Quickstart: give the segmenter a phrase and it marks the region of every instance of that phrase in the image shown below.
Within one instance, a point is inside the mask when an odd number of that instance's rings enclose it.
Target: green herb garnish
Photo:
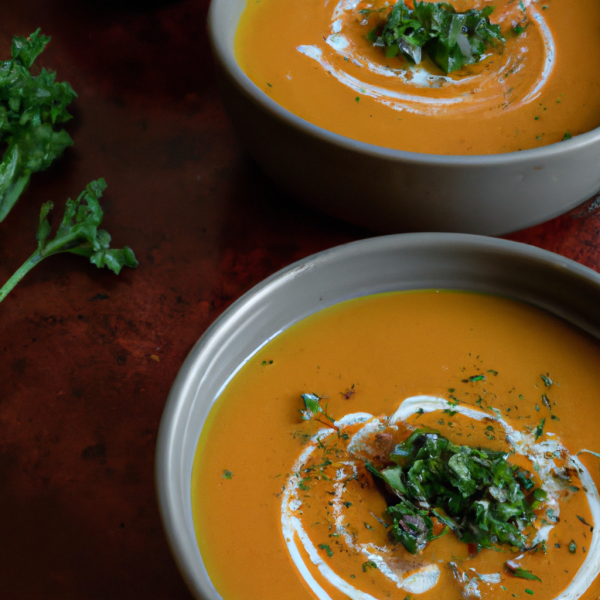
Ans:
[[[121,249],[109,249],[111,237],[107,231],[98,229],[102,221],[103,215],[99,200],[107,186],[103,178],[90,183],[75,201],[67,200],[64,216],[54,238],[49,240],[51,229],[47,216],[53,207],[52,202],[47,202],[42,206],[37,234],[38,248],[0,289],[0,300],[1,302],[20,280],[38,263],[49,256],[64,252],[69,252],[89,258],[90,262],[100,268],[105,266],[118,275],[123,266],[136,267],[138,263],[132,250],[128,247]]]
[[[444,73],[450,73],[467,65],[479,62],[489,45],[506,42],[498,25],[491,24],[489,18],[493,11],[493,7],[487,7],[482,10],[472,9],[465,12],[457,12],[453,6],[446,2],[435,3],[415,0],[414,9],[410,9],[403,0],[399,0],[388,15],[386,23],[370,32],[368,37],[374,44],[385,48],[387,57],[393,57],[402,54],[416,64],[420,64],[424,51]]]
[[[68,133],[58,126],[72,118],[65,108],[78,96],[68,82],[55,82],[55,74],[43,69],[35,78],[29,71],[35,60],[44,49],[50,38],[42,35],[39,29],[26,38],[15,36],[12,43],[12,59],[0,63],[0,140],[6,147],[0,166],[0,221],[4,220],[28,184],[32,174],[47,169],[53,161],[61,156],[65,148],[73,143]]]
[[[225,479],[227,479],[231,480],[233,476],[233,473],[229,470],[224,470],[223,473],[222,477]]]
[[[320,417],[322,415],[332,423],[336,420],[327,413],[327,408],[324,409],[320,404],[321,397],[314,394],[307,393],[301,395],[307,410],[301,410],[302,418],[304,420],[309,420]]]
[[[369,569],[371,568],[374,569],[378,569],[378,568],[377,564],[373,561],[367,561],[362,564],[362,568],[363,572],[365,572]]]
[[[573,539],[570,543],[569,546],[569,551],[571,554],[575,554],[577,549],[577,546]]]
[[[325,551],[330,559],[333,555],[333,552],[330,547],[326,544],[319,544],[319,548]]]
[[[461,381],[464,383],[480,381],[485,381],[486,379],[484,375],[474,375],[476,376],[472,376],[464,380]]]
[[[534,482],[531,478],[531,473],[523,469],[519,469],[514,473],[519,482],[525,489],[527,491],[531,490],[535,486]]]
[[[422,429],[416,431],[404,442],[396,447],[389,457],[396,465],[379,471],[367,462],[367,469],[381,478],[396,492],[400,500],[398,504],[388,507],[387,512],[393,517],[392,534],[412,554],[418,553],[429,542],[452,530],[462,542],[476,545],[477,549],[492,548],[497,544],[508,544],[525,550],[530,544],[523,531],[526,525],[533,522],[536,518],[519,484],[522,480],[525,487],[534,487],[533,483],[519,470],[515,472],[508,462],[506,453],[455,445],[432,430]],[[443,530],[435,536],[434,519],[443,525]]]
[[[579,520],[585,525],[589,527],[590,527],[590,531],[593,532],[593,526],[592,526],[582,517],[578,515],[577,516],[578,520]]]
[[[542,580],[528,570],[518,567],[509,561],[505,562],[505,566],[510,573],[514,576],[520,578],[542,582]]]
[[[543,431],[546,419],[542,418],[539,425],[536,427],[535,432],[535,438],[536,442],[543,434]]]

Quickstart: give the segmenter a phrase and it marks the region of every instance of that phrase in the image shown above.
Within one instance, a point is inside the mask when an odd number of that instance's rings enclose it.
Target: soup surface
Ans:
[[[256,85],[286,109],[316,125],[354,139],[390,148],[436,154],[480,154],[501,153],[540,147],[599,127],[600,123],[600,7],[597,0],[494,0],[491,20],[499,25],[507,43],[489,49],[481,62],[446,75],[427,59],[417,66],[400,57],[389,58],[366,37],[384,18],[393,2],[382,0],[248,0],[237,34],[236,49],[238,63]],[[491,6],[486,0],[450,0],[458,11]]]
[[[224,599],[390,599],[458,600],[527,597],[596,600],[600,591],[598,572],[600,542],[592,530],[600,515],[598,494],[600,459],[583,449],[600,451],[596,427],[600,419],[600,347],[597,341],[553,316],[524,304],[494,296],[434,290],[363,297],[324,310],[294,325],[264,346],[241,368],[218,399],[201,434],[192,476],[192,506],[199,547],[211,580]],[[503,468],[532,516],[528,525],[516,512],[505,516],[517,534],[509,543],[500,543],[486,514],[515,507],[496,483],[475,501],[478,522],[452,531],[443,524],[452,511],[431,511],[426,501],[417,507],[433,517],[433,534],[442,536],[412,548],[400,539],[407,533],[418,538],[422,522],[410,517],[399,523],[392,507],[403,500],[376,474],[388,467],[416,435],[437,443],[447,439],[456,453],[445,470],[466,485],[479,467],[471,462],[470,475],[458,464],[468,453],[480,466],[487,464],[473,448],[495,456],[494,473]],[[464,543],[471,530],[492,540]],[[436,471],[428,463],[422,471]],[[407,487],[412,476],[403,475]]]

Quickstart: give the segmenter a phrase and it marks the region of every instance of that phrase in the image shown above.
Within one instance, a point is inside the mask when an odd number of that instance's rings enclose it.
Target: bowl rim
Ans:
[[[158,431],[155,456],[155,484],[160,514],[167,540],[177,565],[191,592],[198,598],[220,598],[207,576],[200,574],[199,568],[204,570],[193,527],[189,532],[188,514],[181,507],[185,505],[191,519],[191,476],[191,466],[183,484],[178,479],[177,470],[181,465],[181,456],[177,456],[177,446],[182,443],[182,427],[186,434],[189,416],[185,411],[185,405],[193,401],[199,386],[195,378],[198,372],[198,363],[215,353],[215,347],[227,339],[237,319],[268,294],[293,281],[320,269],[365,254],[378,256],[379,252],[441,251],[451,249],[469,257],[473,251],[485,255],[492,254],[508,261],[520,260],[537,269],[542,269],[569,279],[569,283],[581,282],[600,293],[600,273],[572,260],[544,249],[514,241],[471,234],[445,233],[405,233],[369,238],[344,244],[316,253],[291,264],[258,283],[231,304],[205,331],[194,345],[180,368],[165,405]],[[495,284],[509,287],[497,273]],[[600,340],[600,317],[594,334]],[[204,419],[196,436],[195,448],[205,421]],[[338,299],[323,305],[323,308],[342,300]],[[535,283],[536,292],[540,293],[541,283]],[[577,290],[569,289],[575,299]],[[569,319],[573,324],[581,326],[575,319]],[[544,305],[537,303],[538,308],[544,309]],[[203,372],[202,383],[207,378]]]
[[[238,64],[231,45],[226,42],[226,36],[218,35],[218,24],[217,5],[229,0],[211,0],[208,13],[207,28],[214,57],[223,70],[237,86],[254,104],[267,112],[284,124],[299,132],[343,149],[390,161],[440,167],[513,166],[526,161],[532,162],[560,158],[563,154],[574,153],[584,150],[587,146],[600,142],[600,126],[587,132],[576,135],[569,139],[536,148],[505,153],[465,155],[449,155],[422,153],[395,149],[360,141],[328,130],[312,123],[296,115],[273,100],[248,77]]]

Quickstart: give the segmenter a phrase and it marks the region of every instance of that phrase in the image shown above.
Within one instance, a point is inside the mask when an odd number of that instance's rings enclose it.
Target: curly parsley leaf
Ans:
[[[42,68],[38,76],[31,75],[30,68],[51,38],[42,35],[39,29],[26,38],[15,36],[12,43],[12,59],[0,63],[0,141],[7,146],[0,164],[0,221],[4,220],[28,184],[32,174],[47,169],[53,161],[61,156],[66,147],[73,143],[68,133],[59,125],[72,118],[65,108],[78,96],[68,82],[55,82],[55,75]]]
[[[499,26],[491,23],[489,17],[493,11],[493,7],[486,7],[482,10],[473,9],[463,12],[457,12],[453,6],[446,2],[435,3],[415,0],[414,9],[410,9],[403,0],[399,0],[391,10],[384,25],[377,28],[369,33],[368,37],[374,44],[386,48],[386,57],[394,57],[401,54],[417,64],[421,62],[424,52],[447,74],[468,65],[479,62],[489,46],[505,42]]]
[[[0,290],[0,300],[1,302],[20,280],[38,263],[49,256],[64,252],[69,252],[86,257],[99,268],[106,267],[118,275],[123,266],[136,267],[138,263],[132,250],[128,247],[121,249],[110,249],[111,236],[107,231],[99,229],[103,216],[99,200],[107,186],[103,178],[90,183],[75,201],[67,200],[64,216],[54,238],[50,240],[51,227],[47,217],[53,206],[52,202],[47,202],[42,206],[37,235],[38,247],[28,260],[22,265]]]

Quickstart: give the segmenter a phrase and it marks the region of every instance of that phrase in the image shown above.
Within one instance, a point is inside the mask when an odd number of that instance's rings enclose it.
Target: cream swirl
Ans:
[[[337,465],[332,497],[329,503],[334,524],[334,533],[351,552],[375,563],[380,572],[395,586],[411,594],[423,593],[436,586],[440,578],[440,567],[433,562],[405,563],[394,556],[392,546],[361,543],[346,529],[345,497],[348,482],[356,478],[357,466],[375,451],[369,444],[376,432],[397,428],[399,424],[418,412],[422,414],[449,409],[475,421],[494,422],[505,430],[507,442],[515,453],[524,456],[535,464],[547,496],[545,508],[552,509],[556,517],[560,512],[560,498],[565,467],[557,466],[554,459],[560,456],[566,467],[577,471],[595,524],[600,522],[600,498],[594,482],[586,468],[576,456],[572,456],[557,437],[550,432],[545,433],[548,439],[538,443],[533,434],[516,430],[500,417],[464,406],[451,405],[445,399],[429,396],[415,396],[405,400],[390,418],[378,418],[366,413],[349,414],[335,423],[339,433],[329,428],[318,431],[310,440],[296,461],[285,485],[281,508],[282,531],[288,551],[300,574],[319,600],[331,600],[330,596],[313,575],[303,555],[302,549],[324,579],[353,600],[376,600],[373,596],[344,579],[321,556],[303,521],[302,474],[318,449],[328,442],[328,438],[346,430],[354,431],[348,442],[347,451],[350,458]],[[594,581],[600,561],[600,542],[594,533],[585,559],[568,587],[557,596],[556,600],[575,600],[581,597]],[[493,587],[501,584],[500,573],[470,573],[459,570],[453,562],[449,564],[465,598],[480,597],[479,585]],[[534,543],[547,540],[554,524],[549,524],[539,529]]]
[[[322,68],[354,92],[371,98],[395,110],[427,115],[451,113],[459,114],[482,108],[510,111],[536,100],[551,75],[555,61],[555,44],[552,33],[534,0],[527,0],[502,6],[495,15],[496,22],[509,31],[524,19],[528,25],[519,36],[510,35],[505,47],[491,50],[482,60],[479,68],[467,70],[467,74],[442,75],[429,72],[423,64],[415,65],[390,59],[396,66],[377,61],[362,39],[374,25],[359,13],[359,0],[340,0],[333,9],[328,33],[324,43],[298,46],[297,50],[320,64]],[[377,9],[375,4],[368,4],[367,8]]]

